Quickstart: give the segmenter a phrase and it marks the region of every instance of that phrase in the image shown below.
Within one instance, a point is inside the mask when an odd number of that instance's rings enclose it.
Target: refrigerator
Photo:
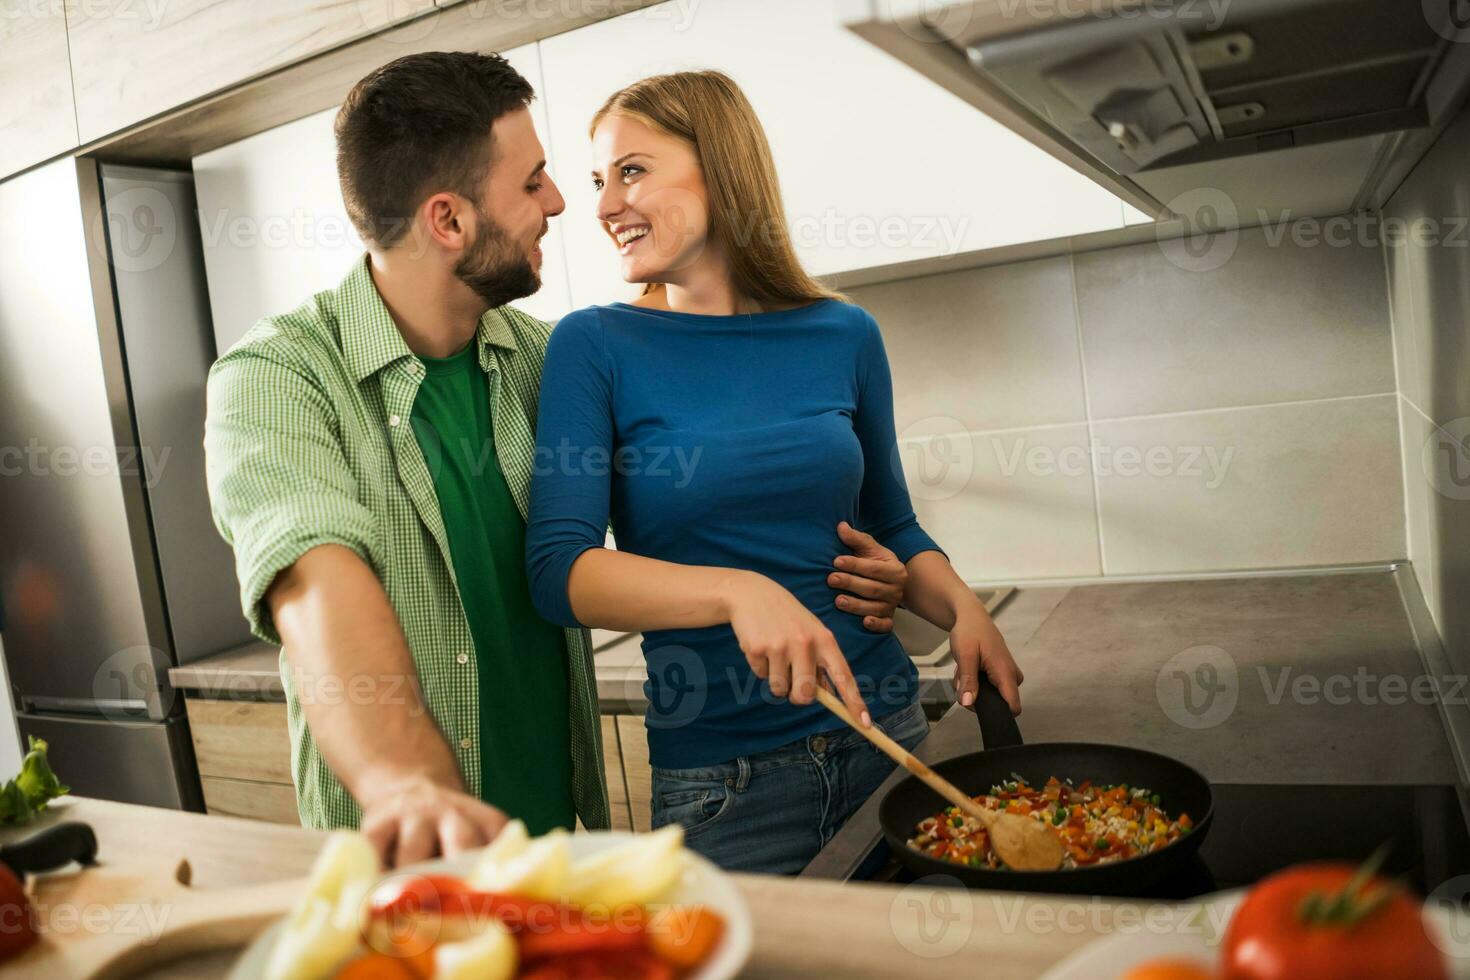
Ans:
[[[0,631],[17,729],[48,741],[53,768],[76,794],[196,811],[204,808],[182,697],[168,685],[169,668],[252,642],[239,606],[232,556],[210,520],[202,449],[206,374],[216,355],[192,177],[188,171],[117,166],[71,158],[0,184],[0,496]]]

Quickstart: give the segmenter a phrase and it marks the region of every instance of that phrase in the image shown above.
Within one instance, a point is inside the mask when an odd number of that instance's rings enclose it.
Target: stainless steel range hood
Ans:
[[[1201,187],[1224,191],[1240,209],[1325,214],[1381,205],[1464,98],[1470,75],[1470,31],[1452,16],[1461,0],[917,0],[849,0],[848,27],[1149,213],[1160,217],[1171,198]]]

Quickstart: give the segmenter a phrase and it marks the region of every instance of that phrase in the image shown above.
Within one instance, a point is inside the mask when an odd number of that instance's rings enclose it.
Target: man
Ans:
[[[217,525],[235,551],[245,613],[256,635],[281,644],[299,813],[307,827],[361,827],[392,865],[484,844],[512,814],[540,832],[555,826],[604,828],[609,821],[593,665],[587,632],[559,629],[536,617],[527,589],[523,548],[541,364],[550,326],[504,305],[539,289],[540,240],[565,204],[548,174],[529,110],[532,87],[497,55],[434,53],[404,57],[370,74],[353,89],[336,120],[339,180],[349,215],[369,251],[341,284],[286,314],[261,320],[211,371],[206,439],[209,486]],[[846,587],[865,598],[845,607],[887,630],[907,573],[893,555],[864,535],[843,531],[865,578]]]

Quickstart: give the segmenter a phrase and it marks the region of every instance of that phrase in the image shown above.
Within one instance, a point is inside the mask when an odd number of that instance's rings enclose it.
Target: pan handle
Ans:
[[[994,749],[1023,745],[1023,739],[1018,725],[1008,705],[999,691],[981,671],[978,678],[977,693],[974,708],[981,732],[983,748]]]

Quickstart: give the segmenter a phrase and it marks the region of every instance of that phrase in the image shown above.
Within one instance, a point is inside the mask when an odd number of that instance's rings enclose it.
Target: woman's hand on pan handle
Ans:
[[[961,607],[950,633],[950,645],[955,663],[955,681],[957,698],[967,707],[973,706],[977,696],[979,672],[983,670],[992,685],[997,688],[1015,715],[1021,714],[1019,687],[1025,677],[1011,653],[1004,638],[979,599],[971,606]]]
[[[824,676],[854,716],[866,725],[872,721],[857,684],[832,632],[785,588],[765,576],[752,572],[737,572],[725,592],[729,623],[754,674],[767,681],[772,693],[798,704],[810,704],[815,698],[815,688]]]

